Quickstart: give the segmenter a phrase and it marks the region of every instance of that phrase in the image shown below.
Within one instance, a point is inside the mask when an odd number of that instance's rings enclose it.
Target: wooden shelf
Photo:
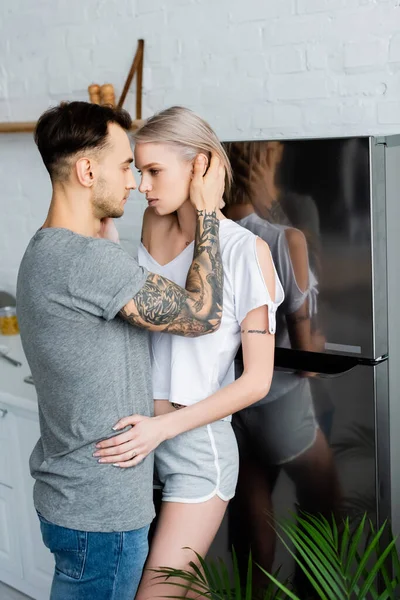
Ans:
[[[137,49],[120,98],[117,104],[117,106],[121,108],[125,100],[135,74],[137,75],[136,98],[136,119],[133,121],[131,130],[133,131],[139,128],[143,122],[141,119],[142,113],[142,94],[143,74],[144,40],[139,39]],[[33,133],[36,126],[36,122],[2,122],[0,125],[0,134],[21,133]]]
[[[0,134],[21,133],[33,133],[37,122],[2,122],[0,125]],[[143,124],[144,120],[133,120],[131,131],[135,131]]]
[[[4,122],[0,124],[0,133],[28,133],[33,132],[36,124],[35,122]]]

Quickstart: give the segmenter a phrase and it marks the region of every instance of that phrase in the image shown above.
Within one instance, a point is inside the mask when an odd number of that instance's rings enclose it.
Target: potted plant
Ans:
[[[386,523],[377,531],[365,514],[357,525],[353,526],[349,518],[345,519],[339,528],[333,519],[331,523],[322,516],[318,517],[307,514],[301,514],[280,523],[278,534],[287,549],[302,569],[315,593],[314,597],[323,600],[394,600],[399,598],[400,572],[400,563],[395,543]],[[161,568],[156,570],[155,575],[182,587],[182,596],[168,596],[168,598],[184,598],[184,593],[190,589],[203,598],[214,600],[290,600],[306,600],[298,597],[289,582],[280,582],[279,572],[272,574],[265,571],[258,566],[253,566],[250,555],[245,581],[241,580],[235,552],[232,552],[232,570],[221,560],[205,560],[200,556],[190,564],[190,569],[184,570]],[[260,568],[269,579],[270,583],[260,596],[253,594],[252,576],[253,568]],[[233,578],[229,575],[233,570]]]

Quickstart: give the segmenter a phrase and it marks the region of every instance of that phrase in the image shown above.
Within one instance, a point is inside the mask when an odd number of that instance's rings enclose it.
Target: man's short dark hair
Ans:
[[[52,180],[62,180],[69,177],[71,165],[70,158],[78,153],[88,150],[101,150],[107,145],[108,123],[116,123],[127,131],[131,128],[132,122],[130,115],[125,110],[108,106],[103,106],[86,102],[75,101],[73,102],[64,102],[57,106],[49,109],[40,116],[35,129],[34,138],[45,165]]]

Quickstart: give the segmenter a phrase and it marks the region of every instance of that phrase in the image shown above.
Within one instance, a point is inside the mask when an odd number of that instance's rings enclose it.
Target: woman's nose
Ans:
[[[139,187],[139,191],[142,193],[145,193],[151,190],[151,186],[150,182],[146,179],[142,177]]]

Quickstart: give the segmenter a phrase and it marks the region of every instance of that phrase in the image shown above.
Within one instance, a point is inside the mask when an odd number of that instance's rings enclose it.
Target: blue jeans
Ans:
[[[148,551],[148,526],[133,531],[108,533],[100,532],[88,532],[65,528],[51,523],[39,514],[40,525],[44,543],[55,556],[55,571],[51,591],[50,600],[133,600],[137,590]]]

